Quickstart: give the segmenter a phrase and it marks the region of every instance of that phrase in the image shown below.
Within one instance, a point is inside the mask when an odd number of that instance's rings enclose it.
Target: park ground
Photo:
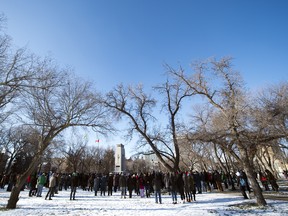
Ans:
[[[267,216],[288,216],[288,180],[277,181],[280,187],[279,192],[269,191],[263,193],[268,204],[266,207],[259,207],[255,204],[255,200],[252,194],[250,200],[244,200],[239,191],[234,191],[226,190],[223,192],[213,191],[196,195],[196,202],[182,203],[178,195],[178,204],[172,204],[171,196],[167,193],[162,194],[162,204],[155,203],[155,198],[153,194],[150,198],[141,198],[135,195],[131,198],[122,199],[119,191],[110,196],[94,196],[94,193],[90,191],[84,191],[81,189],[77,189],[76,200],[69,200],[70,191],[60,191],[54,196],[52,200],[44,200],[47,191],[46,187],[43,192],[43,197],[28,197],[29,190],[25,190],[20,193],[20,198],[17,204],[17,208],[12,210],[6,210],[5,207],[9,198],[10,193],[4,189],[0,189],[0,215],[7,216],[30,215],[45,216],[50,215],[89,216],[93,215],[120,216],[138,215],[145,216],[161,216],[176,215],[187,216],[185,215],[226,216],[232,215],[234,216],[241,215],[250,216],[248,215]]]

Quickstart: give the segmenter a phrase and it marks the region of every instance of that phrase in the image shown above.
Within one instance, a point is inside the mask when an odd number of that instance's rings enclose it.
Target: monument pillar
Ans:
[[[126,166],[125,161],[126,163],[125,154],[125,149],[123,144],[117,144],[115,154],[115,172],[118,173],[124,172],[126,170]]]

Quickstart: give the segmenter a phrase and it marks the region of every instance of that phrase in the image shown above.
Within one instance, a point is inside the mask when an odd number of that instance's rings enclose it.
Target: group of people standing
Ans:
[[[122,199],[127,197],[132,198],[133,194],[142,198],[147,197],[147,198],[151,197],[151,194],[154,194],[156,203],[162,203],[162,192],[164,188],[168,193],[171,193],[172,201],[175,205],[177,202],[177,194],[179,194],[182,202],[188,201],[186,202],[196,201],[196,188],[194,178],[192,172],[168,173],[156,172],[151,173],[129,174],[121,174],[110,174],[106,176],[96,175],[94,178],[94,186],[95,196],[97,196],[97,192],[100,188],[101,194],[105,196],[105,192],[106,191],[102,192],[104,183],[104,190],[108,187],[108,195],[112,195],[112,187],[115,193],[119,189]],[[91,185],[89,180],[89,185]],[[108,185],[106,188],[106,184]]]
[[[70,200],[75,200],[76,191],[77,187],[83,190],[93,191],[95,196],[99,195],[101,196],[105,196],[107,191],[108,196],[112,196],[113,191],[114,192],[120,191],[121,198],[132,198],[134,195],[142,198],[147,197],[147,198],[151,197],[151,194],[154,194],[156,203],[162,203],[162,194],[163,190],[167,191],[171,195],[173,204],[176,204],[179,200],[177,197],[178,193],[182,202],[187,202],[196,201],[196,185],[194,180],[194,176],[192,172],[166,173],[159,172],[132,174],[120,174],[116,173],[102,174],[91,174],[85,177],[78,173],[74,172],[67,175],[63,175],[55,173],[50,173],[47,175],[43,173],[37,176],[33,175],[28,178],[29,196],[33,196],[42,197],[43,188],[45,185],[48,189],[45,199],[52,200],[52,197],[60,191],[70,189],[71,191],[70,196]]]
[[[272,190],[278,192],[279,188],[279,185],[277,184],[277,180],[273,174],[272,173],[272,172],[267,169],[263,172],[259,171],[259,173],[255,175],[255,178],[259,180],[261,183],[265,191],[269,191],[270,190],[269,183],[271,186]],[[248,179],[246,174],[243,170],[236,172],[237,180],[237,184],[245,200],[250,198],[251,189],[249,185]]]
[[[119,190],[122,198],[132,198],[133,195],[150,198],[153,193],[155,198],[155,203],[162,203],[162,192],[165,191],[171,195],[172,203],[176,204],[180,201],[181,203],[196,201],[196,193],[201,194],[203,191],[208,192],[216,189],[223,192],[224,188],[228,189],[228,186],[232,186],[231,190],[235,189],[233,184],[237,184],[244,198],[248,199],[251,191],[247,177],[244,171],[237,172],[235,176],[224,174],[224,172],[219,171],[208,172],[188,171],[186,172],[178,172],[174,173],[170,172],[162,173],[164,172],[138,173],[126,174],[122,173],[92,174],[83,174],[75,172],[69,174],[53,173],[44,174],[44,173],[31,175],[27,180],[27,184],[29,189],[29,196],[33,196],[42,197],[43,188],[47,186],[48,190],[45,199],[52,200],[53,195],[62,190],[71,190],[70,196],[70,200],[75,200],[75,197],[77,188],[84,190],[93,191],[95,196],[105,196],[108,190],[108,197]],[[263,172],[259,172],[256,176],[262,184],[265,190],[269,190],[269,184],[271,184],[272,190],[277,191],[279,187],[275,177],[268,169]],[[7,191],[10,187],[10,182],[9,181]]]
[[[42,197],[43,190],[44,186],[48,188],[47,194],[45,196],[45,200],[52,200],[52,197],[56,194],[57,194],[59,190],[63,190],[62,189],[59,185],[59,174],[55,173],[50,173],[46,175],[45,173],[42,173],[37,176],[37,174],[32,175],[28,177],[27,182],[27,186],[30,190],[29,191],[29,195],[30,197],[35,195],[37,197]],[[77,173],[75,172],[74,172],[70,175],[69,176],[70,183],[71,184],[67,185],[66,191],[67,190],[69,186],[71,189],[70,200],[75,200],[76,189],[79,185]]]

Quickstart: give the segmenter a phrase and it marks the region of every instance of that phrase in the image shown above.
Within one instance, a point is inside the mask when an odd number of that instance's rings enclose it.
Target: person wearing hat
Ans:
[[[113,178],[113,173],[109,173],[107,184],[108,188],[108,196],[112,196],[113,186],[113,180],[114,176]]]

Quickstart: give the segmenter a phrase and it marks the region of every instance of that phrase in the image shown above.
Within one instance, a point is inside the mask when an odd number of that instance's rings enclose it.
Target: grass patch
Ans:
[[[0,212],[7,211],[9,210],[5,207],[1,206],[0,208]]]
[[[257,203],[253,202],[244,202],[246,203],[241,203],[237,204],[229,205],[230,208],[241,210],[250,210],[261,209],[265,209],[269,206],[259,206]]]

